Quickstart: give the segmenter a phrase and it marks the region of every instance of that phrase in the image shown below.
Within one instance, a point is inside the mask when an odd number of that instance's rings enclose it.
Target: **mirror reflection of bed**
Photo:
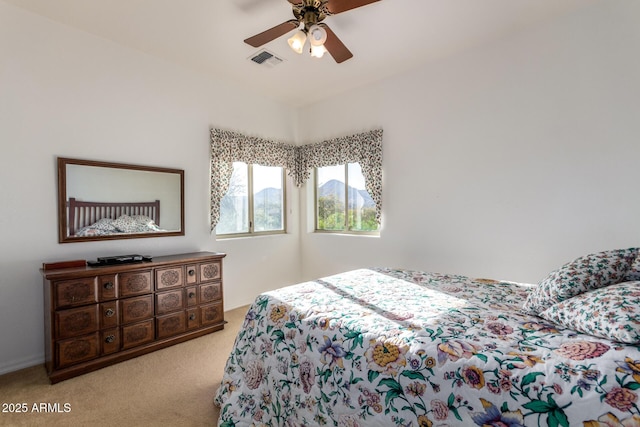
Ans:
[[[88,160],[58,158],[59,206],[59,231],[61,243],[95,240],[184,235],[184,171],[179,169]]]
[[[67,202],[68,210],[68,235],[81,237],[109,235],[123,233],[151,233],[168,231],[160,228],[160,200],[149,202],[122,202],[124,203],[80,201],[71,196]]]

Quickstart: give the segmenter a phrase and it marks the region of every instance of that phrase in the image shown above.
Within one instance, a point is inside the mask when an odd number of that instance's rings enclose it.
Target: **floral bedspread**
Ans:
[[[519,311],[532,285],[395,269],[361,269],[260,294],[249,310],[226,365],[223,381],[214,399],[221,408],[219,425],[319,426],[486,426],[640,426],[638,395],[640,387],[640,348],[608,341],[561,328]]]

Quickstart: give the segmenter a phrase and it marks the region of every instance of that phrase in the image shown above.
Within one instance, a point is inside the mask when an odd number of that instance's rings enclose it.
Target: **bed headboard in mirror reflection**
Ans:
[[[58,206],[59,242],[64,243],[135,238],[160,237],[184,235],[184,170],[158,167],[66,158],[58,157]]]

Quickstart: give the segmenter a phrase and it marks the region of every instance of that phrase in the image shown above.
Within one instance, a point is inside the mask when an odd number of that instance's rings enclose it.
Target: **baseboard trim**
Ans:
[[[44,364],[44,356],[34,357],[15,361],[8,363],[0,364],[0,375],[7,374],[16,371],[27,368],[42,364]]]

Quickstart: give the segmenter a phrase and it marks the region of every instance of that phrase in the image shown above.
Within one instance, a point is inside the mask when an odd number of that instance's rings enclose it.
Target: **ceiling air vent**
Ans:
[[[262,50],[248,58],[252,61],[257,64],[269,67],[270,68],[275,66],[283,62],[283,59],[276,56],[272,53],[266,50]]]

